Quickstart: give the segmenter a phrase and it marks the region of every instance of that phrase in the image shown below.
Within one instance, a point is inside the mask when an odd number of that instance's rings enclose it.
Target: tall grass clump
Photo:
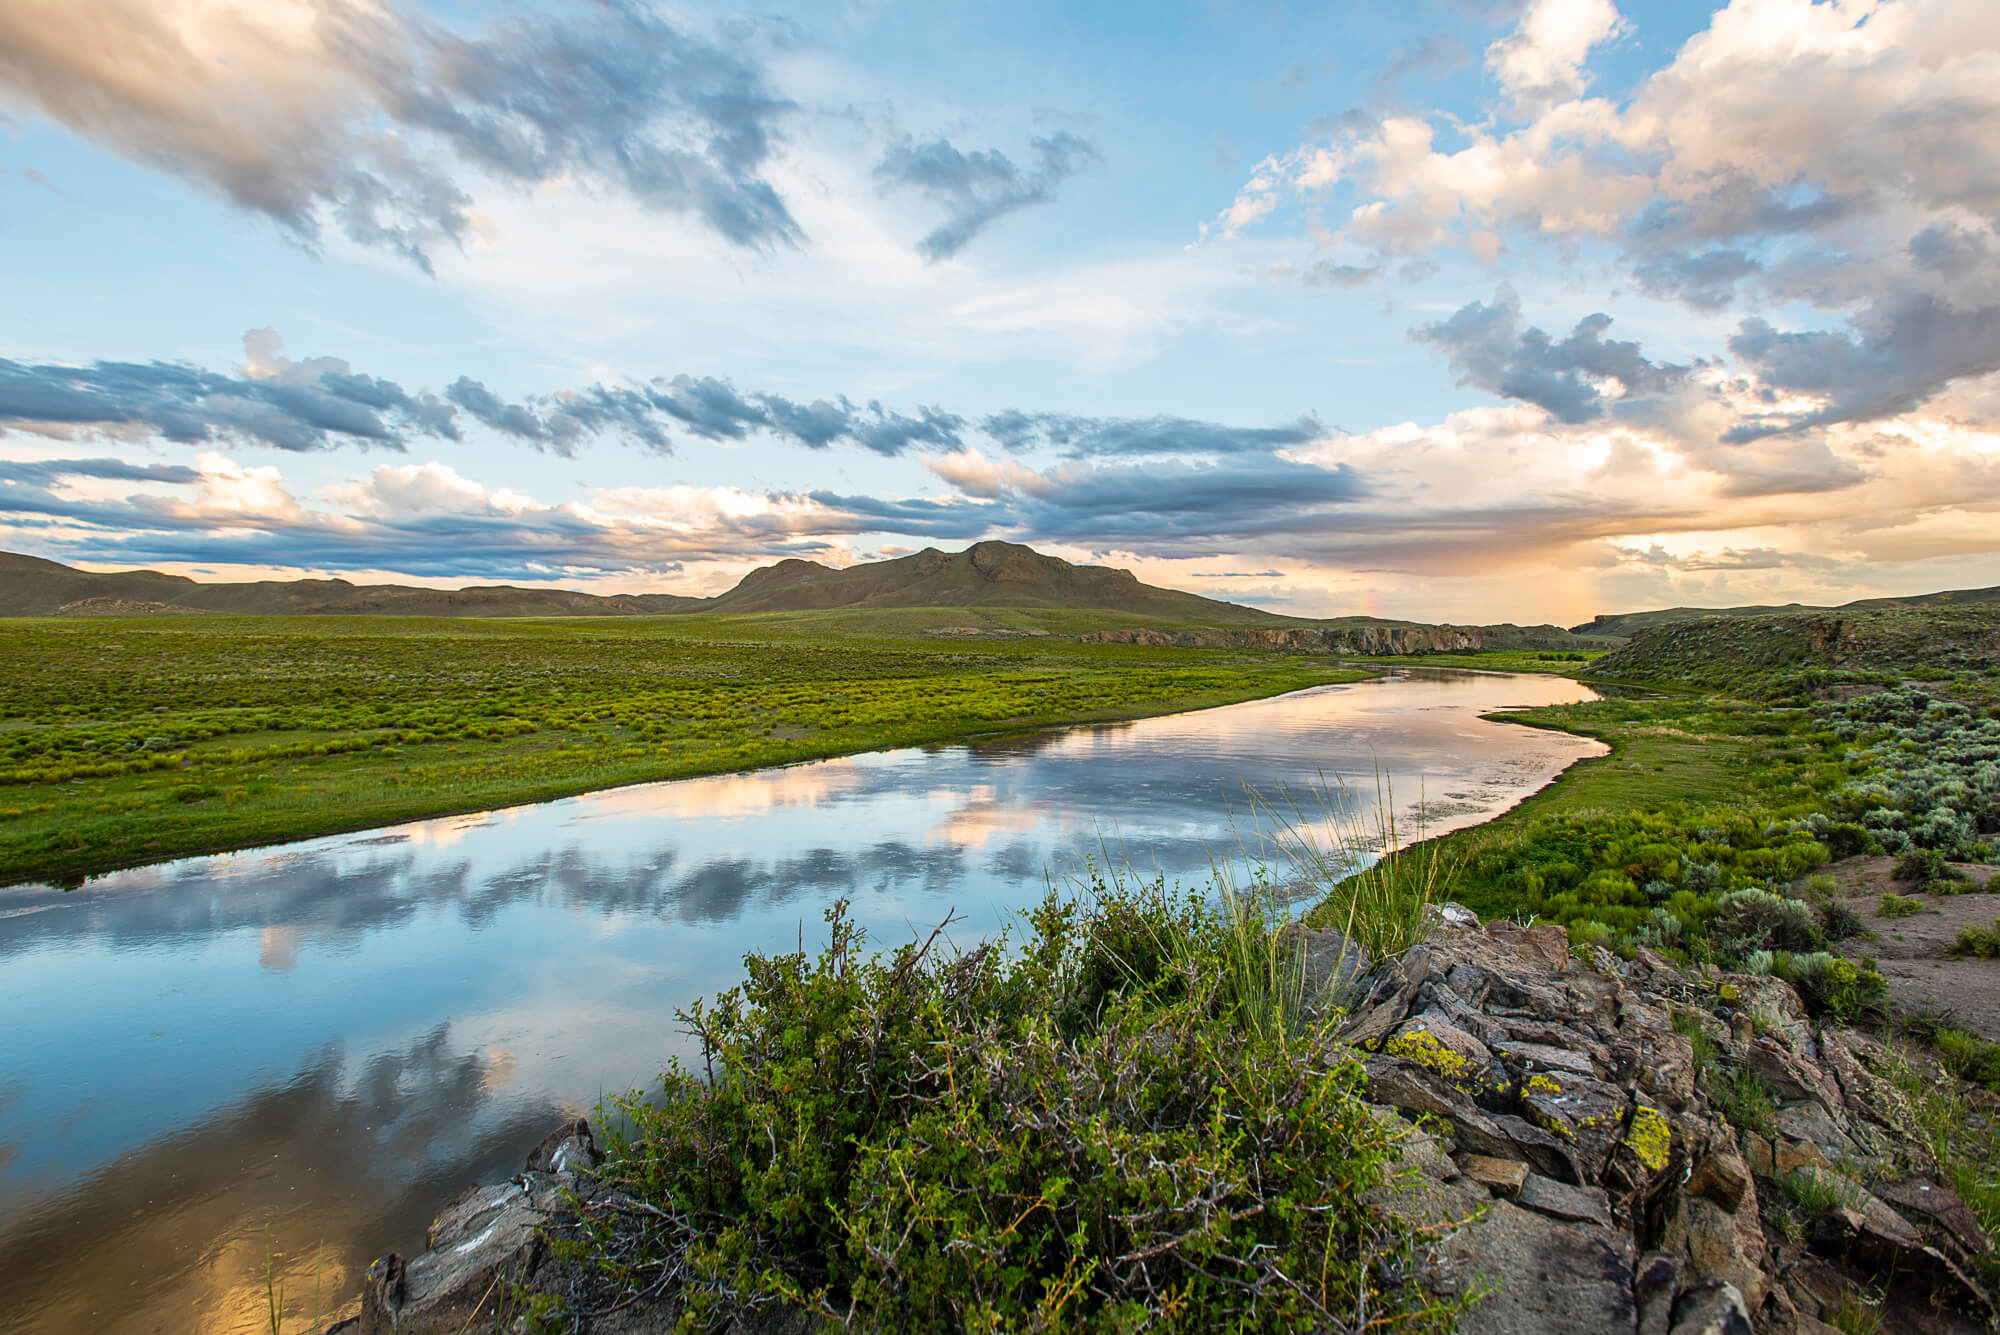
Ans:
[[[745,983],[680,1015],[701,1045],[699,1069],[671,1068],[655,1091],[620,1102],[629,1122],[604,1170],[637,1205],[587,1225],[578,1247],[629,1293],[675,1288],[687,1306],[683,1328],[703,1329],[763,1311],[804,1310],[860,1330],[1165,1331],[1340,1329],[1448,1330],[1453,1316],[1419,1283],[1424,1256],[1416,1237],[1370,1201],[1394,1170],[1395,1140],[1364,1104],[1362,1071],[1351,1054],[1245,1006],[1229,953],[1263,943],[1240,967],[1262,971],[1274,925],[1250,908],[1099,878],[1086,896],[1052,891],[1018,939],[954,951],[933,940],[878,955],[838,904],[820,954],[748,955]]]
[[[1378,772],[1374,804],[1365,817],[1354,792],[1342,781],[1320,784],[1305,803],[1286,790],[1273,801],[1252,789],[1251,800],[1262,840],[1275,851],[1280,867],[1303,892],[1321,901],[1312,916],[1317,925],[1336,929],[1375,960],[1399,956],[1428,936],[1435,907],[1447,896],[1451,871],[1436,842],[1425,841],[1421,802],[1409,847],[1404,847],[1404,830],[1398,826],[1392,782]]]

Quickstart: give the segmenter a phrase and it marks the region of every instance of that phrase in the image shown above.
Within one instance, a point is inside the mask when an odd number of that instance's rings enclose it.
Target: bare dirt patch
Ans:
[[[1949,952],[1963,928],[1990,926],[2000,915],[2000,882],[1995,882],[1995,868],[1973,864],[1958,865],[1968,878],[1965,891],[1954,895],[1925,894],[1893,878],[1894,858],[1849,858],[1828,868],[1842,896],[1874,936],[1849,939],[1835,948],[1849,956],[1876,956],[1894,1002],[1907,1012],[1952,1011],[1956,1023],[1991,1041],[2000,1041],[2000,961],[1953,957]],[[1887,918],[1880,911],[1882,896],[1891,892],[1920,904],[1917,914]]]

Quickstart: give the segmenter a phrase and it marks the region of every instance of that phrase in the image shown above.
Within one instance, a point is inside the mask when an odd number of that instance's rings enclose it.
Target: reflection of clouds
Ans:
[[[316,1267],[331,1307],[358,1293],[360,1272],[375,1255],[421,1237],[429,1218],[468,1181],[496,1179],[518,1169],[524,1151],[562,1114],[554,1105],[531,1104],[488,1110],[490,1066],[478,1053],[455,1052],[443,1027],[398,1051],[378,1055],[352,1070],[336,1048],[318,1054],[288,1078],[265,1086],[198,1125],[128,1152],[69,1184],[63,1194],[11,1212],[0,1234],[0,1268],[12,1312],[33,1314],[33,1329],[129,1335],[171,1328],[240,1335],[264,1329],[265,1238],[281,1258],[291,1302],[285,1329],[308,1327]],[[116,1320],[102,1316],[106,1294],[120,1295]]]
[[[276,971],[288,971],[296,967],[300,940],[299,928],[292,926],[278,926],[264,928],[260,935],[259,963],[264,969]]]
[[[926,833],[926,842],[944,841],[962,848],[982,848],[998,834],[1005,832],[1022,832],[1034,829],[1050,819],[1060,819],[1059,813],[1046,810],[1040,805],[1016,805],[997,801],[989,789],[950,811]]]
[[[789,808],[814,808],[845,798],[867,784],[866,761],[845,758],[661,784],[650,784],[607,790],[577,799],[576,821],[622,820],[729,821]]]

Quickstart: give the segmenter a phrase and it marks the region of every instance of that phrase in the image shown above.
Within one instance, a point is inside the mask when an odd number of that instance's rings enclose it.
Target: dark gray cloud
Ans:
[[[1984,233],[1966,229],[1950,223],[1938,223],[1925,228],[1913,237],[1906,248],[1918,266],[1948,279],[1956,279],[1979,273],[1992,272],[2000,260],[1996,254],[1991,227]]]
[[[1663,391],[1685,376],[1685,367],[1652,363],[1642,355],[1637,343],[1605,340],[1602,335],[1613,321],[1601,312],[1582,319],[1568,338],[1558,343],[1539,328],[1523,328],[1518,299],[1510,286],[1501,286],[1492,305],[1470,302],[1447,320],[1413,329],[1412,338],[1445,351],[1458,383],[1540,406],[1564,423],[1577,424],[1601,418],[1618,399],[1599,388],[1603,381],[1617,381],[1626,397]]]
[[[458,437],[449,406],[430,394],[411,394],[391,382],[351,374],[345,362],[325,357],[260,376],[231,375],[173,363],[94,362],[87,366],[31,365],[0,359],[0,431],[8,427],[121,429],[158,435],[185,445],[249,440],[289,451],[321,450],[348,443],[402,450],[411,436]]]
[[[693,216],[722,237],[746,247],[798,243],[803,233],[763,171],[790,102],[772,90],[749,42],[758,28],[703,37],[639,0],[594,0],[569,13],[517,18],[468,37],[409,12],[327,0],[304,30],[276,30],[253,12],[216,15],[199,52],[189,45],[172,9],[99,0],[75,0],[54,10],[0,10],[0,89],[73,130],[146,165],[211,188],[311,245],[329,224],[361,244],[392,249],[427,269],[436,248],[462,244],[472,228],[471,199],[457,179],[466,167],[521,186],[568,178],[628,195],[649,208]]]
[[[1290,424],[1266,428],[1242,428],[1178,417],[1106,418],[1009,410],[982,419],[980,429],[1010,450],[1053,448],[1076,458],[1172,455],[1232,455],[1259,453],[1309,444],[1330,434],[1318,417],[1307,415]]]
[[[89,459],[24,461],[0,461],[0,483],[46,488],[66,477],[80,477],[104,480],[190,484],[201,480],[199,470],[180,465],[138,464],[115,458]]]
[[[1734,298],[1737,281],[1761,271],[1762,265],[1739,249],[1717,248],[1696,254],[1670,250],[1647,257],[1634,264],[1634,272],[1642,287],[1653,296],[1678,300],[1692,308],[1704,312],[1722,309]]]
[[[1913,295],[1888,306],[1874,306],[1853,319],[1853,331],[1781,332],[1762,318],[1746,319],[1729,342],[1731,352],[1758,375],[1767,399],[1789,391],[1821,397],[1824,406],[1815,412],[1794,415],[1776,414],[1736,428],[1724,438],[1737,443],[1776,433],[1843,422],[1867,422],[1905,413],[1928,401],[1954,380],[2000,372],[2000,307],[1980,306],[1958,309],[1930,295]]]
[[[299,452],[358,444],[401,451],[418,438],[460,439],[461,414],[512,440],[567,457],[590,440],[610,435],[661,453],[672,452],[676,433],[708,441],[736,443],[757,432],[817,450],[843,443],[885,456],[960,449],[975,428],[1012,451],[1045,447],[1074,457],[1238,454],[1268,452],[1325,439],[1329,430],[1313,415],[1268,428],[1242,428],[1177,417],[1126,419],[1006,410],[975,423],[939,405],[919,405],[911,414],[841,396],[802,402],[769,392],[739,390],[730,380],[684,374],[619,385],[598,383],[510,400],[471,376],[460,376],[437,394],[356,372],[341,358],[287,359],[276,333],[257,329],[244,337],[248,370],[230,374],[177,363],[20,364],[0,359],[0,428],[64,435],[85,431],[158,436],[184,444],[250,443]]]
[[[990,224],[1010,213],[1054,199],[1058,185],[1083,167],[1102,160],[1095,145],[1066,131],[1030,139],[1034,165],[1024,169],[998,150],[963,152],[942,137],[922,144],[907,138],[892,148],[874,170],[877,180],[886,188],[914,188],[947,209],[947,219],[916,243],[920,253],[933,262],[956,255]]]
[[[807,496],[847,532],[885,531],[940,540],[972,539],[1000,531],[1023,541],[1112,546],[1145,554],[1182,555],[1240,550],[1244,545],[1291,538],[1339,524],[1341,511],[1371,494],[1364,478],[1347,464],[1324,468],[1263,454],[1206,463],[1154,461],[1141,466],[1099,467],[1066,472],[1033,490],[1012,490],[998,499],[890,499],[816,491]]]

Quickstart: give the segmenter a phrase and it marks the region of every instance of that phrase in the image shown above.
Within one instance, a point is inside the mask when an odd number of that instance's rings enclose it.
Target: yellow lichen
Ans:
[[[1717,996],[1724,1001],[1733,1002],[1740,998],[1740,991],[1735,985],[1728,983],[1721,983],[1717,989]]]
[[[1386,1054],[1411,1060],[1453,1079],[1462,1079],[1471,1072],[1473,1064],[1467,1057],[1447,1046],[1425,1029],[1409,1029],[1393,1036],[1383,1044],[1382,1051]]]
[[[1526,1083],[1526,1088],[1531,1092],[1539,1092],[1554,1095],[1561,1095],[1562,1087],[1558,1081],[1547,1075],[1539,1073],[1531,1074]]]
[[[1626,1144],[1644,1167],[1650,1171],[1657,1172],[1663,1170],[1669,1162],[1671,1147],[1671,1127],[1663,1114],[1641,1103],[1635,1109],[1624,1139]]]

